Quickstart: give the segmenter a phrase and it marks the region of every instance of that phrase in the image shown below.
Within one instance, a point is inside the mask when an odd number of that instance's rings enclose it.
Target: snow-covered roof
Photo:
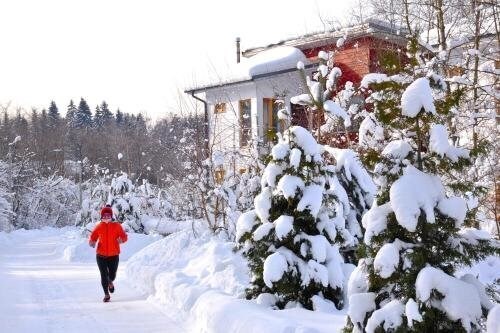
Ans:
[[[407,30],[401,27],[392,25],[386,22],[375,19],[367,19],[364,23],[326,31],[315,32],[287,39],[282,40],[276,43],[258,47],[253,47],[243,51],[243,57],[250,57],[265,50],[280,46],[292,46],[301,49],[305,49],[313,47],[319,47],[335,43],[339,38],[343,38],[347,35],[349,39],[365,36],[373,36],[385,39],[385,37],[391,36],[391,40],[395,41],[399,40],[406,43]]]
[[[295,69],[299,60],[303,63],[308,63],[306,56],[298,48],[287,46],[281,46],[261,52],[249,58],[247,63],[241,63],[242,66],[245,66],[248,74],[253,77],[259,75],[280,71],[293,68]]]
[[[248,58],[243,58],[241,63],[236,64],[230,67],[228,71],[229,74],[215,82],[209,82],[186,89],[186,92],[195,92],[211,88],[215,88],[233,84],[249,82],[261,77],[276,75],[297,70],[297,64],[299,61],[309,66],[309,62],[304,54],[297,48],[289,46],[281,46],[266,50]]]
[[[370,19],[361,24],[355,25],[340,29],[313,33],[280,41],[280,42],[261,47],[251,48],[244,51],[243,54],[242,62],[230,67],[227,75],[223,75],[216,80],[212,80],[205,83],[198,84],[185,90],[187,93],[191,93],[235,84],[240,84],[252,81],[260,77],[270,76],[297,70],[296,66],[298,61],[303,62],[307,67],[312,65],[302,51],[312,47],[319,47],[335,43],[340,38],[348,37],[350,39],[365,36],[373,36],[381,39],[385,39],[389,38],[393,41],[397,41],[406,44],[406,37],[407,31],[403,28],[391,25],[386,22],[374,19]]]

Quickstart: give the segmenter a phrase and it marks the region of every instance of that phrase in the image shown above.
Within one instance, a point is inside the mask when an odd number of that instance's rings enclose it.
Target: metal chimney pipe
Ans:
[[[239,63],[240,63],[240,57],[241,53],[240,48],[240,37],[237,37],[236,40],[236,62]]]

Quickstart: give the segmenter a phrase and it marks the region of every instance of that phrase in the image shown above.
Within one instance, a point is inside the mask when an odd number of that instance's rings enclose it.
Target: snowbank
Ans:
[[[139,290],[151,294],[151,298],[166,308],[173,307],[180,310],[180,316],[190,321],[192,332],[215,333],[221,332],[244,333],[285,333],[301,332],[316,333],[340,331],[345,323],[345,312],[327,313],[296,308],[283,310],[273,310],[263,302],[244,300],[245,288],[250,284],[250,274],[245,257],[233,251],[235,244],[227,241],[222,236],[218,237],[206,232],[195,237],[189,229],[166,237],[141,250],[128,261],[126,268],[127,279]]]
[[[61,239],[53,255],[60,255],[66,246],[74,240],[79,238],[80,229],[71,226],[67,226],[62,228],[46,227],[39,229],[33,229],[29,230],[23,229],[18,229],[8,233],[4,232],[0,232],[0,250],[4,247],[11,246],[17,243],[26,242],[30,240],[39,238],[43,236],[57,236]]]
[[[338,314],[334,315],[318,312],[309,311],[297,308],[275,311],[253,302],[235,298],[212,291],[209,291],[200,296],[191,313],[196,318],[191,331],[205,333],[213,332],[250,333],[313,333],[340,332],[345,323],[345,319],[344,315]]]
[[[0,232],[0,250],[3,248],[8,247],[11,243],[11,238],[7,232]]]
[[[160,218],[152,216],[141,216],[141,222],[145,229],[145,232],[149,234],[154,233],[158,233],[162,235],[167,235],[172,233],[177,232],[186,228],[186,225],[191,223],[191,221],[184,221],[186,220],[179,221],[173,220],[169,218]]]
[[[181,301],[173,293],[178,286],[183,284],[192,285],[202,288],[214,288],[224,292],[238,295],[243,294],[245,286],[248,282],[248,270],[244,259],[239,255],[233,252],[233,243],[223,241],[216,238],[211,238],[209,233],[205,233],[198,237],[194,236],[191,230],[184,230],[157,241],[131,257],[127,265],[126,273],[134,285],[143,292],[154,294],[157,290],[156,297],[163,303],[169,300]],[[171,284],[172,289],[167,288]]]

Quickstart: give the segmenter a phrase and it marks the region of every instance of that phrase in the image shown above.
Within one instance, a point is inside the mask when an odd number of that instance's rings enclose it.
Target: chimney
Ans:
[[[236,62],[239,63],[240,63],[240,54],[241,56],[240,47],[240,37],[237,37],[236,40]]]

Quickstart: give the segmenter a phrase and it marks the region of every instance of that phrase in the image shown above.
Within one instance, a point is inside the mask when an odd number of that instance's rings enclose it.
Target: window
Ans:
[[[249,145],[251,138],[251,102],[250,98],[245,100],[239,100],[239,114],[240,134],[239,138],[240,143],[240,147],[244,147]]]
[[[226,111],[226,103],[217,103],[216,105],[215,103],[214,109],[214,113],[218,114],[219,113],[225,113]]]
[[[263,109],[264,131],[264,141],[267,142],[272,141],[272,139],[276,137],[276,133],[278,133],[280,129],[278,116],[277,115],[279,108],[278,102],[276,104],[276,99],[270,98],[263,98]]]
[[[225,170],[223,169],[218,169],[220,170],[215,170],[214,175],[215,180],[216,184],[222,184],[223,180],[224,182]]]

